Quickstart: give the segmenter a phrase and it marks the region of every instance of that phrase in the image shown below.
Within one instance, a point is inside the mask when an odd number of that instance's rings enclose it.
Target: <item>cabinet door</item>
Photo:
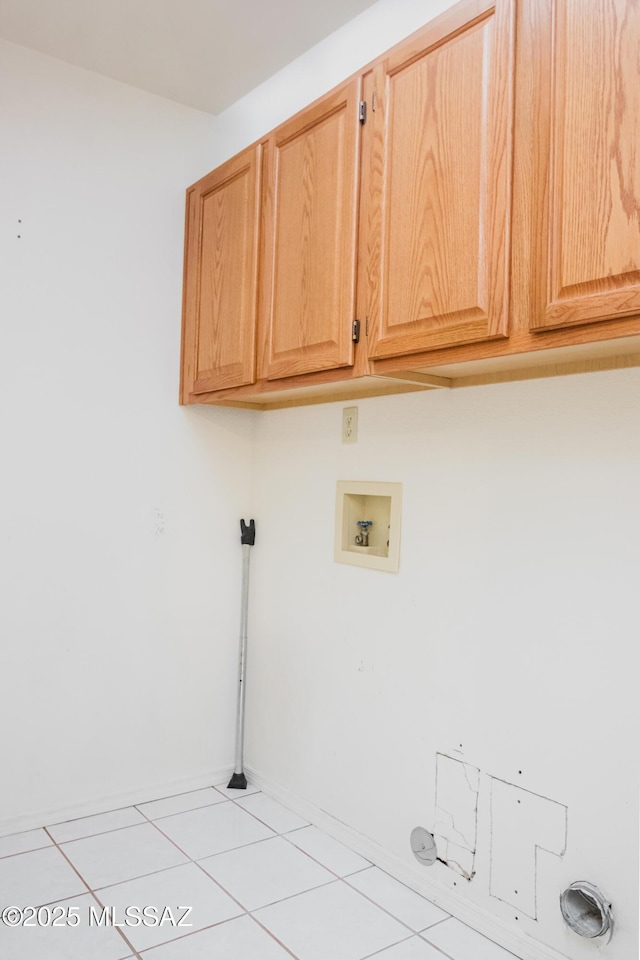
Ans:
[[[260,210],[260,146],[255,146],[240,154],[201,180],[188,191],[183,344],[183,402],[188,402],[188,393],[197,394],[253,383],[255,379],[255,363],[258,237]]]
[[[551,90],[541,103],[543,126],[539,133],[545,142],[547,157],[543,157],[548,200],[546,248],[543,253],[546,268],[540,275],[539,307],[532,321],[533,329],[559,328],[640,313],[640,7],[636,0],[553,0],[542,5],[546,13],[542,26]]]
[[[343,86],[277,129],[265,145],[266,188],[264,279],[262,325],[265,340],[262,376],[272,379],[348,366],[353,364],[352,323],[355,318],[356,232],[360,124],[358,118],[360,79]]]
[[[373,123],[369,178],[370,226],[366,242],[370,281],[369,310],[371,325],[370,356],[383,358],[507,335],[509,296],[511,159],[514,25],[512,1],[503,0],[493,3],[473,1],[456,6],[392,52],[374,71],[375,98],[370,115]]]

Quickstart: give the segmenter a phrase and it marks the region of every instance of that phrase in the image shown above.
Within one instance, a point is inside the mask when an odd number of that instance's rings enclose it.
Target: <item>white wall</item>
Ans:
[[[638,445],[640,374],[629,371],[365,401],[360,402],[360,440],[356,446],[340,445],[340,404],[265,413],[258,421],[254,505],[259,529],[252,578],[251,644],[248,685],[247,759],[260,780],[322,815],[395,868],[459,914],[513,947],[522,936],[522,956],[589,958],[598,952],[623,960],[637,956],[637,696],[630,662],[637,629],[640,455]],[[450,4],[380,2],[217,118],[215,162],[242,148]],[[564,859],[538,854],[538,921],[528,919],[489,895],[490,845],[489,776],[500,778],[568,806],[568,847]],[[482,770],[476,879],[468,885],[444,866],[420,872],[408,848],[409,831],[417,824],[433,826],[435,753],[461,750],[466,760]],[[334,496],[337,479],[401,481],[405,488],[400,572],[397,577],[333,563]],[[563,925],[558,908],[560,890],[576,878],[594,881],[613,900],[617,928],[612,946],[580,940]]]
[[[591,879],[612,899],[618,923],[611,955],[622,960],[637,954],[637,676],[631,665],[637,630],[640,523],[638,508],[640,372],[630,371],[359,401],[359,443],[340,444],[341,404],[266,413],[259,423],[254,504],[259,533],[252,578],[251,653],[248,692],[247,757],[257,772],[374,841],[409,870],[414,864],[407,840],[417,824],[433,829],[436,751],[460,757],[482,770],[477,877],[469,885],[443,866],[425,872],[425,879],[468,900],[504,922],[574,958],[592,957],[593,949],[563,928],[557,905],[560,891],[575,879]],[[538,922],[530,921],[488,895],[490,848],[489,774],[568,806],[568,846],[564,861],[542,853],[538,859]],[[333,563],[334,488],[337,479],[401,481],[404,495],[400,571],[397,576]]]
[[[210,166],[213,118],[5,42],[0,45],[0,200],[2,231],[0,258],[0,423],[2,470],[0,475],[1,601],[0,726],[3,731],[0,832],[45,822],[66,813],[114,806],[113,799],[150,798],[173,784],[199,784],[233,763],[233,749],[240,554],[237,521],[249,508],[253,413],[231,410],[181,409],[177,405],[185,187]]]

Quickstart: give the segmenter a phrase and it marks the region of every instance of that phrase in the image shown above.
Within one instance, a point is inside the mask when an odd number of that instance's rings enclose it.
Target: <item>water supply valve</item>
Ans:
[[[357,521],[357,525],[360,529],[360,533],[356,535],[355,540],[356,545],[365,547],[369,547],[369,527],[373,525],[373,521],[367,520]]]

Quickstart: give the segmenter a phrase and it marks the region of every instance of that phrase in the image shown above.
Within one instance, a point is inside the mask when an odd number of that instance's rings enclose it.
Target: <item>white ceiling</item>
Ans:
[[[372,4],[375,0],[324,0],[306,3],[298,0],[111,0],[0,0],[0,37],[31,48],[142,89],[213,114],[217,113]]]

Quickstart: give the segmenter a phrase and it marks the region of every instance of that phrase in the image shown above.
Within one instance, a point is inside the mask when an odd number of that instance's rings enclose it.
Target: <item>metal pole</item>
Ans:
[[[244,727],[245,703],[245,687],[247,639],[249,577],[250,551],[255,542],[255,523],[252,518],[248,526],[241,519],[242,570],[240,642],[239,665],[239,681],[237,707],[235,763],[233,775],[228,785],[229,788],[240,789],[246,789],[247,781],[243,769]]]

